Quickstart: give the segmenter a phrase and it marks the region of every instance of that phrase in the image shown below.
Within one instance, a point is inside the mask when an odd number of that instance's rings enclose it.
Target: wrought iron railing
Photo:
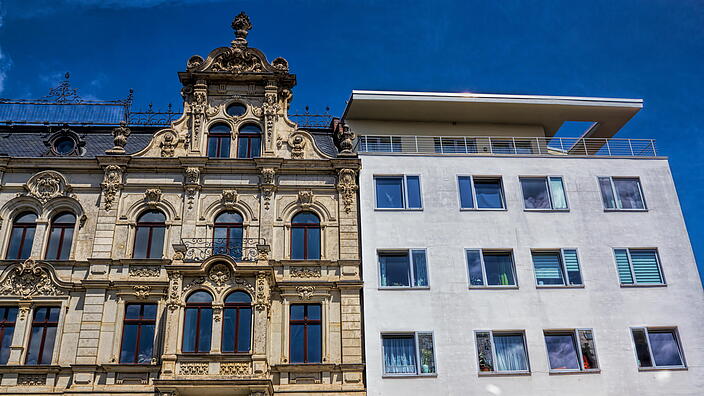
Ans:
[[[256,261],[259,256],[259,252],[266,244],[266,240],[262,238],[244,238],[239,240],[235,240],[224,238],[192,238],[188,239],[182,239],[182,245],[174,245],[175,250],[182,252],[184,262],[200,262],[212,256],[219,255],[229,256],[238,261]]]
[[[174,121],[181,117],[182,113],[181,111],[174,111],[169,103],[166,111],[153,111],[153,105],[150,103],[147,110],[143,111],[133,111],[129,110],[127,114],[127,121],[128,125],[158,126],[167,127]]]
[[[436,136],[390,135],[365,135],[358,138],[356,144],[357,151],[361,153],[379,152],[384,153],[415,154],[498,154],[521,155],[547,155],[610,156],[649,157],[658,156],[654,139],[585,138],[535,137],[487,137],[473,136],[469,137],[455,136],[444,137]]]
[[[306,106],[304,112],[298,113],[288,114],[288,118],[292,121],[296,122],[299,127],[308,128],[325,128],[329,127],[333,117],[330,113],[329,115],[330,108],[326,107],[325,113],[319,114],[315,114],[311,113],[309,108],[310,107]]]

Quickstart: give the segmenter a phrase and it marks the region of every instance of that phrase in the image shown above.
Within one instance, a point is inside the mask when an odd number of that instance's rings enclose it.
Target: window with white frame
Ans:
[[[664,285],[665,283],[657,249],[647,249],[615,248],[614,253],[618,274],[621,285]]]
[[[433,335],[431,332],[409,332],[405,333],[382,334],[382,340],[384,375],[435,375],[436,369],[434,352]]]
[[[458,186],[460,202],[460,209],[466,209],[493,210],[505,209],[505,201],[501,177],[458,176]]]
[[[557,176],[551,176],[549,177],[521,177],[520,181],[522,189],[524,202],[524,208],[528,210],[568,210],[568,204],[562,178]]]
[[[529,373],[530,369],[526,344],[525,339],[525,335],[523,331],[494,331],[484,330],[482,331],[475,331],[479,371],[488,373],[492,372],[497,373]]]
[[[635,177],[599,177],[598,179],[601,191],[604,208],[608,210],[645,210],[646,206],[641,184],[639,178]]]
[[[420,176],[404,175],[398,176],[374,176],[375,189],[376,195],[376,209],[395,209],[418,210],[422,209],[422,202],[420,180]]]
[[[681,368],[686,366],[677,330],[674,328],[653,328],[639,327],[637,328],[631,328],[638,364],[640,368]]]
[[[380,275],[380,287],[399,287],[403,288],[420,287],[428,287],[428,279],[426,253],[425,249],[412,249],[406,250],[382,251],[378,252]]]
[[[494,286],[517,286],[512,250],[497,250],[465,249],[466,257],[468,268],[469,281],[471,287]]]
[[[531,252],[533,262],[537,286],[579,286],[583,284],[577,252],[575,249],[561,249],[557,250],[540,250]]]
[[[551,371],[559,372],[566,371],[591,371],[599,369],[594,342],[593,333],[591,329],[577,329],[575,330],[565,330],[545,331],[544,334],[550,368]]]

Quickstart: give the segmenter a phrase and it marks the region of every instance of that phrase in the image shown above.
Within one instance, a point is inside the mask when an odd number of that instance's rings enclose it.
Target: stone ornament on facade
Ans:
[[[321,278],[321,267],[290,267],[290,276],[293,278]]]
[[[189,362],[187,363],[181,363],[179,366],[179,375],[195,376],[199,376],[208,375],[209,362]]]
[[[130,266],[128,272],[130,277],[159,277],[161,268],[157,266]]]
[[[315,288],[312,286],[298,286],[297,288],[296,286],[296,291],[299,295],[301,299],[308,300],[311,298],[314,293]]]
[[[114,139],[114,146],[112,149],[106,150],[105,154],[125,154],[125,150],[124,148],[127,142],[127,139],[131,133],[130,129],[126,127],[126,123],[123,121],[121,121],[118,127],[114,128],[112,132]]]
[[[208,273],[208,279],[219,288],[223,287],[226,283],[230,281],[232,275],[231,271],[227,265],[221,263],[217,263],[211,267]]]
[[[134,285],[133,288],[135,292],[135,296],[139,299],[145,299],[149,296],[151,288],[151,286],[147,285]]]
[[[229,209],[233,209],[238,200],[239,196],[237,191],[234,189],[231,189],[227,190],[223,190],[221,197],[221,201],[223,205],[224,206]]]
[[[306,209],[311,207],[313,203],[314,197],[313,192],[310,190],[302,190],[298,192],[298,202],[301,206],[302,207]]]
[[[276,169],[272,168],[262,168],[260,172],[260,178],[261,182],[259,186],[262,196],[264,200],[264,209],[269,211],[270,207],[271,199],[275,190],[276,190],[275,179]]]
[[[162,191],[158,188],[154,188],[150,189],[145,190],[145,196],[144,200],[146,205],[153,208],[154,207],[161,201],[162,197]]]
[[[19,296],[23,299],[29,299],[35,296],[60,296],[68,294],[66,288],[58,284],[49,271],[31,258],[11,270],[0,283],[0,295],[13,296]]]
[[[104,204],[105,210],[110,210],[114,204],[117,193],[123,188],[123,178],[124,168],[118,165],[109,165],[105,167],[105,172],[103,181],[101,184],[104,196]]]
[[[336,186],[343,204],[345,213],[349,214],[354,206],[355,202],[356,193],[359,187],[356,182],[356,171],[353,169],[340,169],[338,172],[338,182]]]
[[[181,292],[180,294],[181,285],[183,277],[179,272],[173,272],[168,275],[169,280],[168,293],[167,303],[166,304],[170,311],[174,311],[179,308],[181,304],[180,302]]]
[[[269,282],[269,278],[265,272],[259,272],[256,279],[256,297],[255,308],[259,311],[269,310],[271,304],[270,297]]]
[[[17,386],[42,386],[46,385],[46,380],[47,376],[44,374],[18,374],[17,381]]]
[[[26,194],[35,198],[43,204],[54,198],[65,196],[72,196],[72,188],[67,182],[65,177],[61,174],[59,172],[47,170],[34,174],[23,186],[26,192]]]
[[[175,149],[177,145],[178,139],[175,133],[169,131],[163,135],[162,141],[159,143],[161,157],[173,157],[175,153]]]
[[[292,159],[304,159],[304,151],[307,143],[306,139],[303,134],[299,133],[292,133],[287,140],[283,140],[280,136],[277,141],[277,148],[283,147],[283,145],[287,145],[290,150]]]
[[[251,376],[252,370],[251,364],[248,362],[224,362],[220,364],[220,375],[225,376],[246,377]]]
[[[357,156],[353,151],[353,140],[355,137],[354,133],[351,130],[348,125],[344,124],[338,124],[336,134],[336,138],[339,142],[340,153],[338,154],[341,156]]]
[[[200,182],[200,169],[196,167],[187,167],[184,172],[184,187],[188,208],[188,209],[192,209],[194,204],[195,198],[197,194],[201,189]]]

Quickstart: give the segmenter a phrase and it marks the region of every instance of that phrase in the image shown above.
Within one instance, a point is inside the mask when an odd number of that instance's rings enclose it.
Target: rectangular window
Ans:
[[[60,307],[35,307],[31,329],[30,339],[26,361],[26,365],[47,365],[51,364],[59,317]]]
[[[405,209],[409,210],[422,209],[422,201],[419,176],[374,176],[376,195],[376,209]]]
[[[8,307],[0,307],[0,364],[7,364],[11,350],[10,349],[12,342],[17,317],[18,309],[17,307]]]
[[[498,251],[475,249],[466,249],[466,256],[470,282],[470,286],[480,287],[483,286],[516,286],[516,280],[513,259],[511,251]]]
[[[576,329],[578,330],[560,331],[545,331],[544,335],[549,359],[550,370],[555,371],[581,371],[598,370],[598,365],[592,330],[590,329]]]
[[[382,334],[382,343],[384,363],[384,375],[432,375],[436,373],[433,339],[432,333],[426,332],[420,332],[416,333],[396,334]]]
[[[604,208],[610,210],[645,210],[646,206],[639,178],[603,177],[598,178],[601,191]]]
[[[532,257],[537,285],[542,286],[571,286],[582,285],[582,280],[579,263],[576,250],[570,249],[562,249],[555,251],[532,251]]]
[[[661,268],[659,257],[656,249],[636,249],[616,248],[614,252],[620,283],[623,285],[661,285],[665,284]]]
[[[157,304],[127,304],[125,310],[125,314],[120,359],[120,363],[127,364],[150,364],[153,356],[153,345],[155,332]]]
[[[497,372],[501,373],[510,372],[530,372],[527,350],[525,342],[524,332],[475,331],[478,356],[479,372]]]
[[[322,359],[322,316],[320,304],[292,304],[290,307],[290,316],[289,320],[290,324],[290,363],[321,363]]]
[[[412,250],[384,252],[378,252],[380,271],[380,285],[383,287],[428,287],[428,281],[426,255],[426,251],[422,249],[412,249]]]
[[[631,328],[639,367],[642,368],[667,368],[686,367],[682,350],[676,329]]]
[[[461,209],[505,209],[505,202],[501,178],[496,177],[458,176],[458,187],[460,199],[460,205]]]
[[[523,195],[525,209],[532,210],[567,210],[568,206],[565,192],[562,177],[522,177],[520,179]]]

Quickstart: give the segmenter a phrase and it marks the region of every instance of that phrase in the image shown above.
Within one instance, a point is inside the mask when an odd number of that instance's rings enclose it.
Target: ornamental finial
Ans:
[[[233,46],[240,45],[246,46],[247,42],[246,38],[248,34],[248,31],[252,29],[252,25],[248,16],[243,12],[242,12],[234,18],[232,22],[231,26],[235,31],[235,35],[236,39],[232,43]]]

